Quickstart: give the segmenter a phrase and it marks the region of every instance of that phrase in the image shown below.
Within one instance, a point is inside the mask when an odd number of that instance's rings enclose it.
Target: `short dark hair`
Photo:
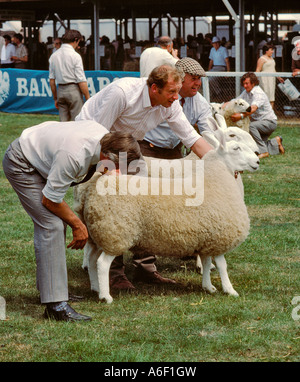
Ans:
[[[269,49],[273,49],[275,48],[273,44],[269,43],[267,44],[265,44],[262,49],[263,54],[265,54]]]
[[[183,80],[182,75],[176,68],[168,65],[162,65],[153,69],[148,78],[147,83],[150,88],[152,84],[156,84],[158,88],[163,89],[164,87],[168,82],[170,76],[172,77],[175,82],[179,82]]]
[[[17,33],[15,34],[14,35],[15,39],[16,37],[21,43],[23,39],[23,38],[22,34],[18,33]]]
[[[248,78],[249,78],[251,83],[255,85],[259,85],[259,81],[256,75],[254,75],[256,74],[252,72],[248,72],[244,74],[241,78],[241,84],[243,87],[243,84],[247,77]]]
[[[7,34],[5,35],[3,35],[3,37],[4,39],[9,41],[10,43],[11,41],[11,36]]]
[[[140,147],[137,141],[130,133],[121,132],[110,132],[105,135],[100,141],[101,148],[101,152],[110,160],[114,163],[116,168],[119,169],[119,161],[120,157],[119,154],[126,152],[127,156],[127,168],[131,162],[135,160],[139,160],[142,156],[141,152]]]
[[[79,31],[70,29],[71,30],[66,30],[65,34],[62,37],[62,39],[63,43],[71,43],[82,39],[82,36],[80,32]]]

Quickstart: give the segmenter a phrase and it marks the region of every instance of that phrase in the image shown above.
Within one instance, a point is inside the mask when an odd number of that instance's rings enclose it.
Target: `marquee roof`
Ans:
[[[99,18],[112,18],[116,19],[131,18],[134,10],[134,16],[138,18],[153,17],[155,18],[168,13],[173,17],[210,16],[214,13],[217,15],[228,15],[228,11],[222,0],[145,0],[43,0],[0,0],[0,10],[35,11],[35,20],[43,20],[49,15],[56,13],[64,20],[71,19],[91,19],[93,14],[93,2],[99,3]],[[259,12],[266,10],[273,13],[300,13],[300,2],[293,0],[263,0],[252,0],[250,1],[244,1],[245,7],[245,14],[253,14],[255,9]],[[239,0],[228,0],[237,14],[239,6]]]

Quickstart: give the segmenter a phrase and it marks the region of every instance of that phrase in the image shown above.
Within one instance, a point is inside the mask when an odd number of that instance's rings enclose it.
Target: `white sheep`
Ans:
[[[226,103],[221,104],[215,103],[211,103],[212,113],[214,117],[218,114],[224,116],[227,126],[236,126],[249,133],[250,119],[248,116],[243,118],[236,122],[232,122],[231,115],[237,113],[250,112],[251,108],[248,102],[240,98],[238,99],[234,99]]]
[[[192,172],[191,181],[187,182],[186,178],[181,179],[185,192],[180,195],[163,195],[163,178],[142,178],[135,176],[103,176],[97,174],[88,182],[77,186],[74,194],[76,203],[74,208],[87,225],[90,237],[89,250],[89,273],[92,289],[99,292],[99,298],[109,303],[113,301],[109,291],[109,268],[114,258],[129,250],[138,254],[146,251],[157,256],[177,257],[190,256],[199,253],[203,264],[202,288],[213,294],[216,290],[210,279],[210,262],[213,255],[221,277],[223,291],[231,295],[238,296],[229,279],[224,254],[240,245],[248,236],[250,223],[246,207],[238,185],[233,175],[235,170],[240,171],[246,170],[253,171],[259,167],[259,158],[244,144],[233,141],[225,143],[224,134],[218,131],[219,138],[217,147],[204,156],[203,161],[193,158],[193,162],[204,163],[204,183],[197,184],[198,173]],[[204,187],[204,199],[201,205],[195,197],[192,207],[186,205],[196,182],[197,188]],[[149,195],[149,185],[154,179],[161,189],[158,195]],[[140,184],[140,193],[133,195],[123,191],[128,189],[130,183]],[[171,190],[175,190],[175,185],[180,179],[169,179]],[[185,188],[186,182],[190,187]],[[210,144],[215,145],[213,139]]]
[[[217,138],[220,137],[220,129],[223,132],[222,137],[227,141],[234,141],[241,142],[247,145],[254,153],[258,154],[258,148],[256,143],[250,134],[243,130],[235,126],[227,127],[224,117],[216,112],[215,119],[208,117],[207,123],[210,129],[202,133],[204,138],[209,142],[213,142],[214,147],[217,147],[219,143]],[[159,165],[160,169],[159,176],[167,176],[172,177],[181,176],[185,176],[185,174],[174,170],[170,171],[172,160],[160,160]],[[203,268],[200,256],[198,255],[196,258],[196,271],[203,275]],[[236,180],[239,186],[242,196],[244,196],[244,189],[242,179],[240,174],[235,174]],[[151,165],[154,158],[148,157],[144,157],[148,167],[148,176],[151,176],[151,168],[155,167]],[[180,160],[181,162],[187,160],[197,160],[195,155],[192,153]],[[176,167],[180,170],[186,167],[182,164]],[[218,131],[219,129],[219,133],[217,135],[210,133]],[[211,269],[216,268],[211,262]]]
[[[213,118],[208,118],[207,122],[210,129],[210,131],[204,131],[203,137],[210,142],[214,141],[212,146],[217,147],[219,143],[218,138],[220,136],[227,141],[234,141],[241,142],[247,145],[253,152],[258,153],[258,149],[254,140],[250,134],[236,127],[227,127],[224,117],[218,114]],[[155,170],[153,176],[166,177],[170,178],[186,176],[191,174],[185,174],[184,169],[185,171],[184,161],[196,160],[200,159],[194,154],[192,153],[182,159],[172,160],[167,160],[163,159],[157,160],[156,158],[148,157],[144,158],[148,167],[148,176],[151,176],[151,169]],[[89,244],[84,247],[84,254],[82,268],[84,269],[88,269],[89,255],[90,251]],[[196,270],[201,274],[203,274],[203,268],[200,256],[196,256]],[[243,182],[239,173],[236,179],[242,196],[244,196]],[[211,263],[211,270],[216,267]],[[194,165],[192,169],[196,168]],[[216,135],[214,133],[218,131]]]

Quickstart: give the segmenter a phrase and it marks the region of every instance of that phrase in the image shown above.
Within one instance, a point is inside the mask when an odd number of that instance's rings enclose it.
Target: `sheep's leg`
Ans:
[[[88,270],[91,287],[91,290],[96,292],[99,293],[98,275],[97,272],[97,259],[98,261],[100,251],[99,250],[92,242],[88,241],[84,248],[84,252],[88,266]]]
[[[202,275],[203,275],[203,268],[201,260],[200,255],[197,255],[196,262],[196,271]]]
[[[215,257],[215,260],[217,268],[220,274],[222,285],[222,286],[224,293],[229,294],[229,295],[238,297],[239,296],[237,292],[234,289],[229,279],[227,271],[227,264],[224,255],[220,255]]]
[[[201,259],[203,268],[202,287],[204,290],[210,293],[214,293],[218,290],[212,285],[210,276],[211,262],[211,257],[209,256],[201,256]]]
[[[200,255],[197,255],[196,262],[196,271],[202,275],[203,275],[203,268],[201,260]],[[210,269],[211,270],[215,269],[214,263],[213,265],[211,262]]]
[[[88,249],[89,243],[87,242],[84,248],[83,260],[82,265],[82,269],[87,270],[89,265],[89,247]]]
[[[105,254],[103,251],[97,261],[98,282],[99,284],[99,299],[102,301],[106,301],[108,304],[112,303],[113,299],[110,294],[109,291],[109,272],[111,264],[114,260],[115,256]]]

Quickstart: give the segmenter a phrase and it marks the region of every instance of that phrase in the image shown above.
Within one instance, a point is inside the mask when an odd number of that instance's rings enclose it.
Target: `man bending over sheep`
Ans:
[[[196,131],[186,117],[178,100],[182,84],[181,73],[175,68],[168,65],[162,65],[153,69],[147,78],[123,78],[113,82],[89,99],[84,105],[76,120],[94,120],[100,123],[109,130],[114,131],[129,131],[137,140],[142,140],[147,132],[155,128],[161,123],[166,121],[171,129],[178,137],[187,148],[191,148],[200,158],[212,148]],[[123,264],[120,273],[120,265],[113,263],[111,267],[110,279],[112,288],[123,289],[133,289],[134,287],[125,276]],[[159,275],[152,260],[149,269],[149,276],[147,281],[160,282],[172,282],[172,280],[163,278]],[[115,269],[117,274],[112,275]],[[144,273],[142,278],[145,279]]]
[[[99,160],[113,161],[116,168],[122,165],[119,161],[119,153],[127,153],[127,160],[126,167],[132,160],[137,160],[142,156],[137,142],[129,133],[121,132],[110,133],[102,126],[94,121],[79,121],[77,122],[47,122],[25,129],[19,138],[10,145],[5,154],[3,161],[3,168],[7,178],[17,194],[25,210],[32,219],[34,224],[34,244],[37,266],[37,287],[40,293],[41,304],[46,304],[44,316],[55,320],[73,321],[90,320],[91,318],[76,312],[68,303],[69,298],[65,250],[65,236],[67,224],[72,228],[73,239],[67,248],[82,249],[88,240],[88,232],[86,227],[64,200],[65,195],[70,186],[88,180],[84,176],[94,171]]]

